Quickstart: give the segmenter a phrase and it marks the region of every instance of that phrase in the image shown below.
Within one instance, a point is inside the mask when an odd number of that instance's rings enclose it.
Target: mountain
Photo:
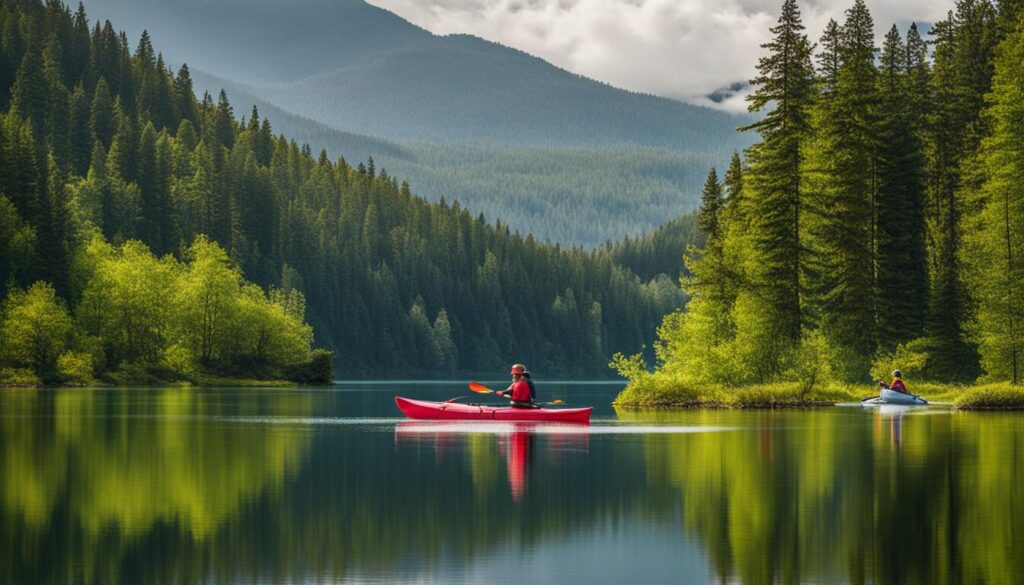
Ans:
[[[434,35],[388,12],[358,0],[295,0],[287,2],[259,0],[83,0],[91,19],[112,20],[133,39],[137,39],[143,30],[148,30],[157,45],[172,62],[187,62],[218,76],[247,81],[279,82],[300,79],[371,59],[388,52],[429,42]]]
[[[539,239],[590,247],[645,232],[697,206],[699,190],[709,166],[724,167],[732,153],[746,148],[751,138],[734,130],[751,119],[658,97],[625,91],[570,73],[523,52],[467,35],[436,36],[392,14],[357,0],[300,0],[283,7],[265,2],[239,2],[87,0],[91,14],[119,19],[134,38],[147,28],[170,62],[189,62],[198,89],[216,93],[224,87],[242,115],[253,104],[289,137],[353,161],[372,158],[429,200],[457,200],[475,212],[524,227]]]

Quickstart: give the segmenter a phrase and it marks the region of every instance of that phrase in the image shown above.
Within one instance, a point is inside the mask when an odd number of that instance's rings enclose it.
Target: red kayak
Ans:
[[[399,409],[408,417],[414,419],[443,420],[487,420],[510,421],[544,421],[588,424],[592,407],[560,409],[501,407],[450,402],[438,402],[414,400],[396,396],[395,401]]]

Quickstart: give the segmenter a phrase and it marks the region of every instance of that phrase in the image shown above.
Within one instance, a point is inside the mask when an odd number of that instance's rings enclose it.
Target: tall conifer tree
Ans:
[[[800,277],[802,261],[801,227],[803,195],[801,163],[809,125],[809,110],[814,94],[811,50],[795,0],[785,0],[777,25],[772,28],[773,39],[762,47],[769,53],[758,62],[758,76],[751,81],[757,88],[750,97],[750,112],[765,112],[763,119],[745,128],[760,133],[762,141],[750,148],[747,157],[748,170],[745,175],[744,196],[749,205],[752,248],[749,252],[756,258],[750,278],[760,309],[775,330],[771,335],[781,342],[795,343],[799,339],[803,323]]]
[[[921,119],[910,110],[922,103],[921,96],[912,95],[917,56],[909,53],[919,50],[913,43],[904,44],[895,24],[885,37],[878,80],[878,182],[876,213],[877,237],[877,299],[878,341],[881,349],[890,351],[898,344],[922,336],[927,303],[928,282],[924,232],[924,158],[922,142],[915,123]]]
[[[876,343],[874,293],[875,214],[877,181],[876,101],[873,22],[863,0],[856,0],[841,28],[830,25],[822,44],[826,50],[818,61],[825,64],[820,82],[824,93],[815,110],[815,136],[812,160],[808,166],[809,197],[812,201],[813,217],[809,222],[808,232],[814,251],[814,269],[805,275],[814,293],[814,313],[827,339],[843,352],[845,374],[851,377],[866,370],[867,361],[874,353]]]
[[[977,217],[969,217],[966,235],[968,281],[977,305],[975,335],[980,345],[981,363],[988,378],[1018,384],[1024,381],[1024,159],[1020,156],[1024,149],[1024,74],[1024,27],[1019,27],[1000,44],[996,61],[990,107],[985,115],[993,131],[983,144],[980,159],[980,174],[985,178],[977,199],[982,209]]]
[[[934,106],[929,126],[928,147],[929,153],[927,217],[929,223],[931,294],[926,330],[932,342],[929,374],[938,379],[971,380],[977,375],[979,366],[976,349],[968,338],[963,326],[970,320],[971,308],[963,277],[963,253],[961,246],[965,216],[968,210],[964,195],[979,187],[965,183],[965,164],[977,151],[980,140],[985,132],[981,115],[985,97],[991,86],[993,52],[996,40],[994,7],[986,0],[959,0],[947,19],[936,24],[932,32],[935,39],[933,86]]]

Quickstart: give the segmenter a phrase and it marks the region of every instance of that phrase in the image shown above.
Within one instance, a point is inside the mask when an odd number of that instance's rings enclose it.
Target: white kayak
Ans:
[[[861,404],[865,406],[881,405],[886,404],[911,405],[927,405],[928,401],[920,396],[904,393],[887,388],[883,388],[880,393],[880,396],[869,399],[865,399]]]

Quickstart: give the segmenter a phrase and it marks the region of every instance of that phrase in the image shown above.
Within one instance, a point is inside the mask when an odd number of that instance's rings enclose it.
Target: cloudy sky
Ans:
[[[759,45],[768,39],[768,28],[775,23],[783,0],[367,0],[437,34],[469,33],[529,52],[566,69],[620,87],[708,105],[707,94],[735,82],[751,78],[760,50]],[[905,28],[912,21],[929,24],[944,17],[954,0],[867,0],[880,38],[894,22]],[[804,0],[800,3],[804,23],[812,41],[816,41],[830,17],[842,22],[843,12],[854,0]],[[745,108],[741,95],[722,103],[728,110]],[[929,28],[920,24],[923,34]]]

